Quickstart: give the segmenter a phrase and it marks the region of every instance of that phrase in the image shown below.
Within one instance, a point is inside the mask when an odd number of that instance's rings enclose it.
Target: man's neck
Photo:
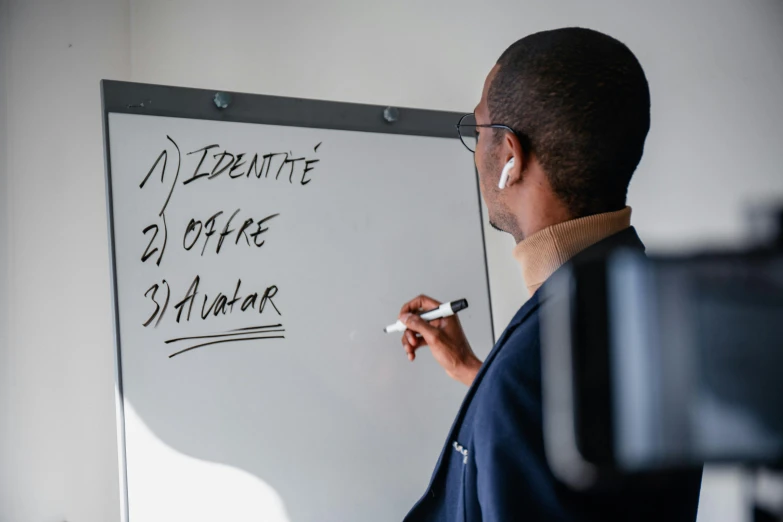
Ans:
[[[526,217],[524,228],[520,228],[519,233],[514,235],[517,244],[541,231],[561,223],[572,220],[570,214],[563,208],[559,208],[555,206],[551,206],[542,211],[537,211],[531,216]]]
[[[543,228],[518,243],[514,250],[514,256],[521,265],[523,277],[529,292],[534,293],[554,271],[584,249],[630,226],[631,208],[626,207],[619,211],[597,214],[563,222]]]

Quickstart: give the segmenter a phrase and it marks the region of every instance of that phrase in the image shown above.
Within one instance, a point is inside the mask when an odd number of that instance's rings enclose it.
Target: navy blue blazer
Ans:
[[[405,518],[405,522],[607,521],[611,520],[685,522],[695,521],[701,482],[701,469],[670,474],[652,488],[625,483],[591,493],[573,491],[567,488],[554,477],[545,458],[542,424],[541,372],[538,310],[542,292],[536,292],[518,311],[484,362],[466,396],[450,431],[426,492]],[[632,226],[592,246],[578,256],[591,256],[620,246],[645,249]]]

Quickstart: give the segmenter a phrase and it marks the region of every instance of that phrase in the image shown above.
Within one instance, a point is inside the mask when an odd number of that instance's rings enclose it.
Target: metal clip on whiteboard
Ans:
[[[397,121],[399,117],[399,111],[397,108],[388,106],[384,109],[383,114],[384,120],[388,123],[393,123]]]
[[[232,98],[230,94],[222,92],[218,92],[214,94],[213,100],[214,104],[220,109],[225,109],[231,104]]]

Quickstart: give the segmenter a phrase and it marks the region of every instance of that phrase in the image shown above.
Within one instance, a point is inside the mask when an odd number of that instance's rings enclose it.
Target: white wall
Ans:
[[[9,367],[7,360],[9,354],[7,337],[8,329],[8,301],[7,297],[8,285],[8,247],[7,243],[8,233],[7,148],[6,76],[8,48],[8,6],[6,0],[0,0],[0,469],[5,469],[9,467],[7,462],[6,445],[1,442],[7,439],[9,425],[4,416],[9,409],[7,387]],[[0,506],[8,504],[8,489],[3,481],[4,476],[0,474]]]
[[[783,4],[778,0],[606,1],[428,1],[255,2],[248,0],[110,0],[8,0],[11,25],[6,66],[9,222],[8,259],[12,276],[9,291],[0,300],[9,309],[9,344],[0,355],[6,378],[0,388],[0,522],[34,522],[64,518],[74,522],[118,521],[112,385],[112,350],[98,87],[99,77],[293,96],[467,111],[475,105],[485,75],[505,47],[526,33],[559,26],[582,25],[608,32],[626,42],[639,57],[648,74],[653,96],[653,124],[645,156],[629,194],[635,222],[647,244],[660,249],[739,241],[743,233],[742,208],[747,201],[783,195],[783,177],[776,152],[783,139],[783,103]],[[501,327],[526,297],[518,270],[510,256],[511,240],[488,229],[494,308]],[[702,520],[741,520],[736,473],[709,473],[702,501]]]
[[[8,225],[7,251],[11,273],[8,292],[1,297],[8,310],[8,348],[2,356],[4,378],[0,386],[3,398],[0,481],[3,492],[0,514],[2,522],[53,521],[104,522],[118,519],[118,482],[114,423],[112,334],[103,172],[99,79],[105,76],[127,78],[130,67],[128,8],[126,1],[8,1],[10,24],[4,47],[10,54],[6,69],[7,117]]]

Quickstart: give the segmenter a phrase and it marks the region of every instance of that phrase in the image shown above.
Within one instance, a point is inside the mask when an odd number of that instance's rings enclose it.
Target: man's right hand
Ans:
[[[425,295],[421,295],[402,305],[399,318],[406,326],[407,330],[402,334],[402,343],[410,361],[415,360],[416,350],[423,346],[429,346],[431,353],[436,360],[444,369],[449,376],[469,386],[473,381],[482,363],[474,354],[463,331],[460,321],[456,315],[427,322],[421,319],[418,314],[438,307],[441,303]]]

